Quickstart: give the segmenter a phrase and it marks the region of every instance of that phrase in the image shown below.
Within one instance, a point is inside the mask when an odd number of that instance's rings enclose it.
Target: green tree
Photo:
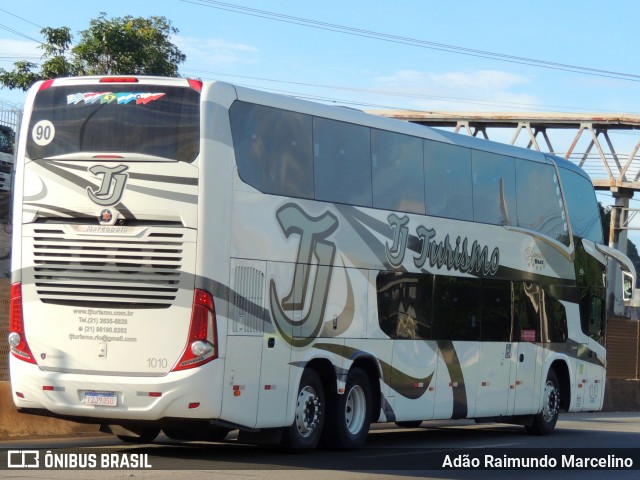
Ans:
[[[46,42],[38,47],[44,51],[39,71],[35,71],[38,65],[32,62],[24,61],[15,62],[13,71],[7,71],[0,67],[0,85],[12,89],[19,88],[26,91],[33,83],[39,80],[77,74],[77,69],[69,59],[71,52],[70,48],[72,36],[68,27],[53,28],[47,27],[40,30]]]
[[[65,76],[69,76],[77,74],[77,69],[72,60],[69,60],[72,35],[68,27],[53,28],[47,27],[41,30],[47,42],[39,47],[45,52],[43,53],[46,60],[42,64],[40,73],[43,78],[47,79]]]
[[[169,76],[178,76],[178,65],[185,61],[186,57],[170,40],[170,36],[179,32],[165,17],[154,16],[147,18],[126,16],[122,18],[107,19],[104,12],[98,18],[91,20],[89,28],[81,32],[81,41],[72,49],[80,72],[87,75],[124,74],[139,74]]]
[[[24,61],[15,62],[12,72],[0,68],[0,86],[12,89],[18,88],[26,90],[38,80],[77,75],[100,75],[115,74],[179,76],[178,65],[185,61],[186,57],[170,40],[170,36],[179,32],[166,17],[153,16],[148,18],[127,16],[120,18],[107,19],[105,13],[101,13],[97,18],[91,20],[89,28],[80,32],[80,41],[72,47],[73,37],[68,27],[53,28],[47,27],[40,31],[46,41],[39,47],[43,50],[41,65],[32,62]]]

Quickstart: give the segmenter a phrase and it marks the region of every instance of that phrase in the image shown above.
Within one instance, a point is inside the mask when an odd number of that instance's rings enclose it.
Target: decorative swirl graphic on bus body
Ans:
[[[309,216],[297,204],[289,203],[279,208],[276,213],[277,220],[284,234],[288,238],[297,234],[300,239],[290,291],[282,299],[278,293],[274,278],[270,282],[270,304],[275,326],[279,333],[286,342],[295,347],[304,347],[312,343],[322,329],[336,253],[336,245],[327,238],[338,229],[339,222],[336,216],[328,211],[316,217]],[[293,320],[286,312],[307,312],[301,320]],[[310,285],[313,259],[314,255],[317,261],[313,285]],[[345,320],[350,324],[353,319],[353,306],[346,305],[343,313],[351,306],[351,316]],[[352,291],[349,278],[345,271],[348,292]]]

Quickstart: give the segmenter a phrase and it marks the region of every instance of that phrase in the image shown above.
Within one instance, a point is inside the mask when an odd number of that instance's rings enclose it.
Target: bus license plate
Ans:
[[[111,406],[109,407],[117,406],[117,397],[116,393],[112,392],[84,392],[81,403],[88,405],[103,406]]]

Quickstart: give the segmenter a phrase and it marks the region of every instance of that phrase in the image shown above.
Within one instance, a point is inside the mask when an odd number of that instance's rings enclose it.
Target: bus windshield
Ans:
[[[37,94],[30,123],[27,145],[27,156],[33,160],[84,152],[123,152],[149,155],[187,162],[192,162],[199,153],[199,92],[185,87],[153,86],[147,85],[113,84],[109,85],[86,85],[58,86],[46,89]]]

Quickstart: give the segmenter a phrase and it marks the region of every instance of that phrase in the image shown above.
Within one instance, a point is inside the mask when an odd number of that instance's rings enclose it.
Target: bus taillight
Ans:
[[[35,364],[36,363],[26,340],[24,325],[22,302],[21,283],[16,283],[11,286],[9,330],[10,332],[8,338],[12,354],[17,358],[26,362]]]
[[[193,79],[189,78],[188,80],[187,78],[190,87],[194,90],[198,92],[202,92],[203,83],[202,81],[195,79]]]
[[[42,91],[47,89],[51,87],[54,81],[54,79],[49,79],[42,82],[39,88],[39,91]]]
[[[171,371],[179,371],[200,366],[216,358],[218,354],[217,347],[217,331],[215,311],[212,295],[205,291],[196,289],[194,293],[194,297],[188,341],[182,356]]]

